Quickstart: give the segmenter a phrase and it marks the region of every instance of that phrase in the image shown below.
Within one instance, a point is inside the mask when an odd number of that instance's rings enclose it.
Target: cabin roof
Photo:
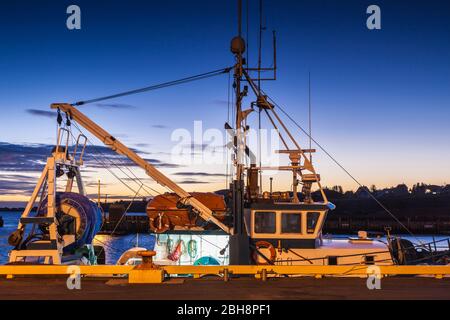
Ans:
[[[250,209],[261,210],[290,210],[309,211],[318,210],[323,211],[331,209],[327,204],[321,203],[310,203],[312,204],[305,203],[301,203],[279,202],[255,202],[250,205]]]
[[[371,241],[352,242],[350,239],[323,239],[323,242],[321,246],[322,249],[374,249],[387,250],[387,245],[380,241],[374,239]]]

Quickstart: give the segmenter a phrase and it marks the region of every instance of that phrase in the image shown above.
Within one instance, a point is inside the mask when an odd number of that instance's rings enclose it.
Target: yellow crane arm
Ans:
[[[152,165],[145,160],[106,131],[90,119],[76,108],[70,104],[64,103],[55,103],[50,105],[52,109],[58,109],[70,115],[77,122],[114,151],[127,157],[137,165],[145,170],[146,173],[159,184],[168,188],[178,195],[181,199],[180,201],[185,205],[192,206],[195,211],[205,220],[213,223],[229,234],[232,234],[232,229],[227,226],[213,216],[212,210],[207,207],[177,184],[166,176]]]

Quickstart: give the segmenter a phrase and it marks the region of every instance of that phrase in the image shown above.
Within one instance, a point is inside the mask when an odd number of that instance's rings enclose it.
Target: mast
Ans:
[[[238,21],[237,35],[231,41],[230,51],[235,55],[234,76],[234,81],[233,86],[235,93],[236,108],[235,131],[233,138],[233,142],[235,147],[235,166],[236,170],[235,174],[235,178],[231,186],[232,196],[232,204],[234,232],[237,237],[242,237],[245,233],[243,214],[244,200],[244,184],[243,180],[244,170],[245,144],[244,139],[245,129],[243,126],[244,114],[242,111],[242,99],[246,94],[246,89],[242,93],[241,86],[241,82],[243,75],[243,67],[244,63],[243,58],[243,54],[245,51],[246,44],[242,36],[242,0],[237,0],[237,23]]]
[[[238,35],[231,40],[231,51],[235,56],[236,62],[234,68],[234,85],[236,100],[236,120],[235,124],[236,132],[236,152],[235,156],[236,166],[236,175],[235,179],[241,182],[243,178],[244,156],[245,147],[243,142],[244,138],[244,129],[242,124],[243,120],[242,109],[242,98],[246,95],[241,92],[241,81],[243,74],[243,54],[245,50],[246,43],[242,37],[242,0],[238,0],[238,6],[237,10],[238,20]]]
[[[326,204],[327,198],[321,186],[320,177],[316,172],[312,164],[312,153],[316,151],[312,149],[311,132],[311,110],[310,75],[309,79],[309,149],[302,149],[299,143],[282,120],[275,109],[275,105],[261,88],[262,81],[271,81],[276,80],[276,40],[275,31],[273,31],[273,67],[262,67],[262,44],[263,18],[263,1],[259,0],[259,36],[258,63],[256,67],[249,67],[242,57],[246,49],[246,45],[241,35],[242,19],[242,0],[238,0],[238,35],[232,39],[231,50],[235,57],[236,63],[234,67],[234,81],[233,86],[235,90],[236,100],[235,158],[236,174],[235,183],[233,188],[234,200],[234,209],[241,204],[235,199],[239,198],[237,189],[243,189],[243,180],[244,170],[247,169],[247,176],[248,184],[246,190],[246,199],[251,200],[259,198],[262,185],[262,162],[260,157],[259,167],[251,161],[250,166],[246,169],[244,160],[247,152],[246,139],[247,122],[246,117],[252,112],[255,105],[259,108],[259,116],[263,110],[278,133],[285,149],[277,151],[288,155],[291,163],[290,168],[292,172],[292,189],[293,195],[291,202],[300,203],[297,193],[300,182],[303,186],[302,191],[305,203],[313,203],[311,195],[311,187],[313,183],[317,183],[323,199]],[[250,109],[242,111],[242,99],[247,95],[249,88],[256,97],[256,101],[252,103]],[[273,71],[273,75],[261,78],[261,71]],[[235,222],[242,220],[239,210],[235,210]],[[285,139],[280,129],[282,129],[289,139]],[[241,89],[241,84],[244,80],[247,84]],[[259,186],[257,184],[259,170]],[[256,72],[256,78],[251,74]],[[260,127],[262,121],[258,118]],[[261,157],[261,151],[258,156]],[[292,149],[289,145],[293,145]]]

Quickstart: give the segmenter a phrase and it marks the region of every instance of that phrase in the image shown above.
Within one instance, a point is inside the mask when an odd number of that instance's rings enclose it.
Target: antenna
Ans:
[[[238,36],[241,37],[242,29],[242,0],[238,0]]]
[[[260,0],[259,3],[259,30],[258,53],[258,93],[261,89],[261,74],[262,54],[262,34],[263,28],[262,24],[263,10],[263,0]],[[261,131],[261,113],[262,109],[260,106],[258,117],[258,143],[259,163],[259,167],[262,168],[262,162]],[[260,168],[259,172],[260,188],[261,193],[262,191],[262,171]]]
[[[263,0],[260,0],[259,3],[259,19],[260,17],[259,26],[259,34],[258,53],[258,90],[262,89],[261,88],[261,73],[262,53],[262,34],[263,28],[262,24],[263,6]]]
[[[309,114],[309,141],[310,157],[310,161],[312,164],[312,151],[311,153],[312,147],[312,125],[311,98],[311,73],[309,70],[308,79],[308,100],[309,100],[308,104]]]
[[[236,101],[235,100],[236,110],[236,128],[235,126],[237,140],[236,155],[236,180],[241,181],[242,179],[244,166],[241,160],[241,149],[244,129],[243,126],[244,115],[241,108],[243,98],[246,94],[246,90],[241,91],[241,80],[243,73],[243,66],[244,62],[243,55],[245,53],[246,45],[244,40],[241,35],[242,35],[242,0],[237,1],[238,6],[237,10],[238,18],[238,35],[233,38],[231,42],[231,51],[235,57],[236,63],[234,67],[234,80],[233,87],[235,91]]]
[[[247,48],[246,57],[246,61],[247,67],[249,64],[249,4],[250,0],[246,0],[246,44]]]

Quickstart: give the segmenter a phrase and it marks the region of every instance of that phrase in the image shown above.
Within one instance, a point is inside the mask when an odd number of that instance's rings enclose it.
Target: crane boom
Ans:
[[[224,231],[231,235],[232,229],[224,224],[213,216],[212,210],[210,209],[173,181],[166,176],[156,168],[118,140],[102,128],[81,112],[75,107],[70,104],[64,103],[54,103],[50,105],[52,109],[58,109],[68,114],[73,119],[104,143],[107,146],[119,154],[126,156],[137,165],[145,170],[146,174],[156,181],[159,184],[168,188],[178,195],[182,204],[192,206],[193,208],[204,220],[212,222]]]

